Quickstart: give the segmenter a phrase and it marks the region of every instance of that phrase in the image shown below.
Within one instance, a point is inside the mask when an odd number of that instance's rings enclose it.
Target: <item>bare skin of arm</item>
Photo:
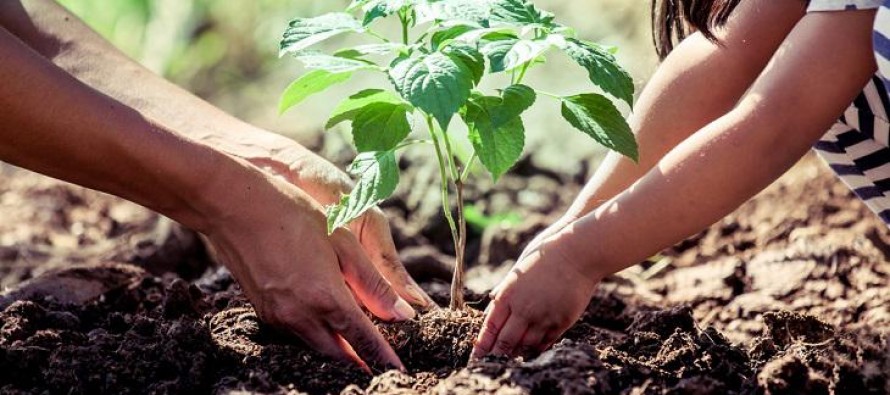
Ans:
[[[59,67],[88,85],[170,128],[231,155],[242,158],[270,173],[284,179],[298,187],[323,206],[338,202],[340,196],[351,189],[351,180],[338,168],[292,140],[245,123],[151,72],[119,51],[53,0],[14,0],[0,4],[0,24]],[[382,211],[375,209],[350,225],[370,259],[403,298],[417,306],[432,307],[432,301],[405,271],[394,245],[388,223]]]
[[[595,173],[563,217],[535,238],[526,250],[531,251],[545,239],[623,191],[654,167],[669,151],[692,134],[731,110],[762,71],[783,40],[804,14],[805,8],[803,2],[796,0],[759,0],[742,2],[727,25],[715,33],[720,43],[711,42],[698,32],[685,39],[659,67],[641,94],[635,106],[635,112],[630,121],[640,147],[640,162],[636,163],[617,153],[609,153]]]
[[[249,127],[148,72],[116,52],[53,2],[37,0],[24,2],[8,1],[0,4],[0,78],[6,81],[0,95],[0,159],[38,172],[124,197],[168,216],[204,234],[236,277],[263,319],[303,338],[308,344],[329,355],[381,367],[401,367],[399,359],[360,309],[354,297],[382,319],[407,319],[415,314],[389,283],[414,284],[393,275],[400,265],[378,270],[382,254],[395,254],[386,224],[365,220],[357,233],[341,230],[327,237],[321,204],[325,191],[333,191],[338,171],[294,143]],[[367,251],[378,253],[376,263],[368,259]],[[25,9],[41,16],[31,20]],[[388,264],[399,263],[389,256]]]
[[[497,289],[475,351],[476,356],[491,353],[512,355],[523,350],[539,350],[552,344],[582,313],[599,281],[705,228],[729,213],[779,177],[808,151],[859,93],[876,69],[871,43],[871,31],[875,11],[851,11],[807,14],[794,28],[750,90],[735,108],[687,138],[633,185],[545,240],[516,265]]]

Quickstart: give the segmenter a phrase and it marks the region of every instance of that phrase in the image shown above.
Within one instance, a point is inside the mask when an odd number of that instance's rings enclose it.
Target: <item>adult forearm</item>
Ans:
[[[276,135],[262,131],[230,115],[150,71],[131,59],[89,28],[75,16],[52,0],[10,0],[0,4],[0,24],[48,60],[89,86],[136,110],[145,116],[168,128],[195,140],[204,141],[228,152],[249,159],[269,156],[269,147],[293,147],[292,143]]]
[[[204,227],[202,216],[212,205],[211,197],[204,194],[218,182],[231,162],[227,156],[179,136],[123,104],[86,86],[46,60],[4,29],[0,29],[0,80],[5,81],[0,94],[0,159],[45,174],[123,197],[153,209],[197,229]]]

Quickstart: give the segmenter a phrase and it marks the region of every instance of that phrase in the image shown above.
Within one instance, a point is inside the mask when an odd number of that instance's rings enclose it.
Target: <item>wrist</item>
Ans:
[[[233,157],[242,159],[252,165],[272,175],[280,177],[299,188],[322,205],[336,204],[342,195],[348,193],[352,188],[352,181],[343,171],[305,147],[286,137],[245,124],[237,130],[227,129],[221,132],[206,133],[202,135],[201,141],[208,145]]]
[[[551,239],[552,249],[553,253],[558,254],[567,265],[576,273],[595,285],[613,273],[607,269],[609,266],[603,260],[602,255],[599,250],[597,243],[592,243],[588,240],[578,231],[576,223],[569,223],[558,231]]]
[[[168,195],[172,197],[152,208],[191,229],[206,234],[231,208],[223,203],[231,199],[238,186],[245,184],[247,169],[250,165],[244,161],[213,148],[197,143],[186,143],[190,146],[170,156],[168,175],[164,177],[160,188],[166,189]]]
[[[141,146],[127,148],[132,151],[131,156],[140,169],[139,183],[131,183],[140,191],[131,191],[132,199],[192,229],[205,234],[236,207],[230,203],[238,195],[237,190],[244,185],[250,185],[252,177],[251,165],[246,161],[208,144],[206,140],[194,140],[160,126],[149,124],[147,136],[156,135],[157,145],[151,143]]]

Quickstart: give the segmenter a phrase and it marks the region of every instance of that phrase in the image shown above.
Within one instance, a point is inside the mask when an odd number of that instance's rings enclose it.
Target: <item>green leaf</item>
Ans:
[[[502,104],[503,109],[500,114],[506,119],[520,116],[524,112],[535,103],[537,95],[533,89],[523,84],[515,84],[508,87],[501,92]],[[502,120],[499,118],[494,118],[495,122]]]
[[[455,42],[441,50],[441,52],[463,63],[471,72],[473,77],[474,85],[479,83],[485,72],[485,58],[475,47],[466,43],[461,43]]]
[[[597,94],[581,94],[562,98],[562,114],[565,119],[576,128],[587,134],[605,147],[618,152],[636,161],[639,159],[638,147],[634,136],[627,122],[612,102],[607,97]]]
[[[330,128],[344,121],[352,121],[352,125],[354,144],[359,152],[382,151],[392,150],[411,133],[411,129],[408,119],[408,114],[413,108],[390,92],[375,90],[366,90],[352,96],[341,103],[335,111],[327,125]]]
[[[435,118],[445,131],[453,116],[466,102],[473,87],[476,74],[460,57],[439,52],[429,54],[417,53],[413,56],[399,58],[394,61],[389,72],[390,78],[397,92],[410,103]]]
[[[305,74],[293,82],[286,88],[279,101],[279,113],[281,114],[300,103],[311,95],[321,92],[332,86],[349,80],[352,76],[352,72],[342,73],[333,73],[322,70],[317,70]]]
[[[371,62],[359,59],[353,59],[342,57],[329,55],[318,52],[302,52],[295,55],[296,59],[300,61],[306,69],[324,70],[333,73],[341,73],[352,72],[360,70],[382,70],[382,68]]]
[[[291,21],[284,33],[282,41],[280,43],[280,56],[289,53],[297,53],[315,44],[337,35],[348,32],[363,32],[362,25],[350,15],[345,13],[331,13],[313,18],[299,18]]]
[[[613,54],[595,44],[588,43],[572,38],[566,38],[563,50],[573,59],[588,71],[590,80],[606,92],[631,106],[633,105],[634,85],[633,80],[629,73],[620,66]]]
[[[521,25],[538,24],[545,26],[552,26],[555,16],[551,13],[541,10],[534,6],[531,2],[522,0],[491,0],[491,21],[504,23]]]
[[[492,226],[503,226],[514,227],[523,223],[524,217],[515,211],[502,212],[491,215],[486,215],[478,206],[470,204],[465,207],[464,214],[468,225],[481,232]]]
[[[357,93],[342,101],[335,109],[332,113],[326,125],[327,130],[342,122],[354,119],[359,110],[373,103],[387,103],[399,105],[400,104],[408,104],[394,93],[379,89],[367,89]]]
[[[352,0],[350,4],[345,11],[349,12],[353,12],[358,10],[362,8],[367,4],[377,0]]]
[[[481,50],[489,59],[491,72],[511,71],[528,63],[534,61],[544,54],[551,46],[550,42],[540,39],[535,40],[514,38],[503,38],[498,40],[489,41],[484,45]]]
[[[391,53],[400,51],[407,48],[404,44],[398,43],[381,43],[377,44],[371,44],[361,45],[351,48],[342,49],[335,52],[333,56],[358,60],[366,56],[381,55],[386,55]]]
[[[393,194],[399,182],[399,170],[394,151],[383,151],[381,152],[370,152],[359,154],[350,166],[348,172],[357,178],[356,185],[349,195],[343,196],[338,204],[328,207],[327,212],[327,229],[329,234],[334,232],[337,228],[344,227]]]
[[[491,174],[496,181],[517,162],[522,154],[525,142],[525,129],[520,115],[533,104],[536,98],[535,91],[524,85],[513,85],[503,91],[501,97],[485,96],[474,95],[468,102],[462,113],[463,119],[468,126],[469,138],[482,163]]]
[[[416,0],[372,0],[368,1],[364,1],[360,6],[364,10],[365,14],[362,22],[363,26],[368,26],[379,18],[383,18],[397,13],[404,8],[413,6]]]
[[[354,144],[359,152],[390,150],[394,149],[411,133],[411,127],[408,121],[408,113],[412,109],[410,105],[396,105],[389,103],[374,103],[365,107],[357,113],[352,122]]]
[[[473,26],[462,24],[458,24],[442,30],[437,31],[432,34],[430,41],[431,46],[434,51],[445,45],[452,40],[456,39],[464,34],[478,29]]]
[[[490,17],[490,8],[486,1],[474,0],[440,0],[438,1],[421,1],[417,3],[418,22],[423,23],[436,21],[454,25],[455,24],[470,24],[477,28],[483,28],[488,27],[488,21]]]
[[[460,35],[455,38],[455,40],[471,44],[474,44],[481,40],[500,35],[508,35],[514,38],[513,29],[509,27],[494,27],[492,28],[485,28],[472,30]]]

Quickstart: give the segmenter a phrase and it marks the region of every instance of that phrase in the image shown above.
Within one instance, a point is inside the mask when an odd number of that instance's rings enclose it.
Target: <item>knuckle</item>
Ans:
[[[379,276],[375,276],[372,280],[371,288],[370,289],[373,295],[381,299],[385,302],[395,302],[396,296],[389,282],[387,282],[384,278]]]
[[[358,355],[364,359],[368,359],[374,361],[382,359],[383,351],[383,346],[371,335],[360,330],[356,330],[353,336],[350,336],[349,343]]]
[[[325,320],[332,329],[337,332],[343,332],[352,326],[352,320],[346,310],[340,307],[333,307],[323,313],[323,316]]]
[[[313,313],[315,313],[317,316],[329,318],[334,315],[335,315],[341,310],[339,305],[335,301],[332,295],[329,297],[319,297],[313,298],[310,302],[310,307]]]
[[[493,352],[502,354],[506,354],[513,350],[513,343],[505,339],[500,339],[495,342]]]
[[[382,252],[380,255],[380,263],[387,269],[391,271],[396,272],[399,276],[407,277],[408,274],[403,265],[400,256],[395,252]]]
[[[512,288],[509,286],[507,286],[502,288],[493,296],[492,301],[496,303],[500,303],[502,304],[509,303],[510,299],[512,298],[513,294]]]
[[[500,325],[492,320],[487,320],[485,323],[484,328],[484,332],[487,333],[491,333],[495,334],[501,331]]]

